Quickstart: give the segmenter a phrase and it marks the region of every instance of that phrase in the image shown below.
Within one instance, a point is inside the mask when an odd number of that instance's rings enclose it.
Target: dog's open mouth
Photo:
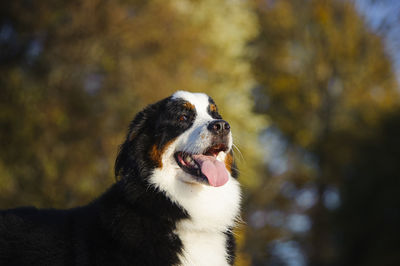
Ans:
[[[192,154],[185,152],[177,152],[174,154],[177,163],[183,171],[195,177],[198,181],[207,183],[212,186],[217,187],[224,185],[229,179],[229,175],[224,162],[219,161],[217,157],[220,152],[225,152],[229,149],[226,145],[222,144],[217,144],[219,145],[214,145],[208,148],[205,153],[201,154]]]

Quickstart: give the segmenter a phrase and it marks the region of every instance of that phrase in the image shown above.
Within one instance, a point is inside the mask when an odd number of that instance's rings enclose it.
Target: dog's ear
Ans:
[[[154,126],[155,121],[156,123],[156,118],[160,116],[161,110],[166,104],[171,97],[166,98],[160,101],[150,105],[137,114],[130,124],[129,129],[127,136],[127,141],[132,141],[135,137],[139,135],[148,127]]]
[[[115,164],[115,175],[118,180],[125,175],[130,173],[130,171],[141,171],[145,164],[144,151],[145,150],[150,148],[145,146],[152,143],[152,138],[154,138],[154,125],[158,114],[169,98],[167,98],[158,102],[148,106],[136,115],[130,124],[129,127],[128,133],[124,142],[120,147]]]
[[[139,112],[134,119],[130,124],[126,140],[128,141],[132,141],[135,137],[141,133],[147,120],[146,114],[144,109],[143,111]]]
[[[144,145],[148,142],[149,134],[146,134],[146,128],[149,127],[149,121],[151,118],[151,112],[152,106],[148,106],[143,110],[136,115],[134,119],[130,122],[128,133],[124,142],[120,146],[118,154],[115,163],[114,172],[115,170],[115,176],[117,180],[121,179],[128,174],[132,174],[130,170],[138,170],[140,165],[139,161],[143,161],[142,154],[138,150],[144,150]]]

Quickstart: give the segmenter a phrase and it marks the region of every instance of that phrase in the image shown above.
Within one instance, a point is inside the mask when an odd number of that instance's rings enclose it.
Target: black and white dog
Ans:
[[[130,125],[126,140],[121,146],[116,162],[115,171],[118,181],[105,193],[87,206],[66,210],[45,209],[41,210],[31,207],[18,208],[0,212],[0,265],[219,265],[232,265],[234,258],[234,239],[231,231],[239,214],[240,190],[232,153],[232,138],[229,124],[222,119],[213,100],[205,94],[179,91],[169,97],[147,107],[136,116]]]

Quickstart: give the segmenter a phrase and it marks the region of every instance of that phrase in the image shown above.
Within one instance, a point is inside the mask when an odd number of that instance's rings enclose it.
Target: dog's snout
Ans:
[[[223,135],[221,136],[227,135],[230,131],[230,126],[228,122],[224,120],[216,120],[209,123],[208,127],[207,127],[209,131],[216,135]]]

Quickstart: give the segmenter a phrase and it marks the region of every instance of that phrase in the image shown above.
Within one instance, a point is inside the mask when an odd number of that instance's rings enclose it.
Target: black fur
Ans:
[[[161,265],[175,265],[179,263],[178,256],[182,251],[182,242],[174,232],[176,223],[183,219],[190,219],[189,215],[179,206],[171,201],[161,192],[149,186],[147,179],[158,163],[148,153],[155,144],[160,149],[191,126],[196,116],[196,111],[184,107],[175,100],[168,98],[146,108],[136,116],[130,125],[126,140],[121,146],[115,166],[116,183],[96,200],[86,206],[65,210],[46,209],[41,210],[31,207],[13,209],[0,212],[0,265]],[[234,244],[232,233],[226,233],[228,253],[232,264]]]
[[[236,244],[234,236],[231,230],[229,230],[225,232],[225,234],[227,238],[226,242],[228,258],[228,263],[231,265],[233,265],[235,260],[235,254]]]

